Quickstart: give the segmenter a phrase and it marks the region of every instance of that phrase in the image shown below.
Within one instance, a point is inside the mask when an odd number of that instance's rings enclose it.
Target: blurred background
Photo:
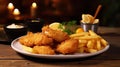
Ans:
[[[99,4],[103,5],[102,6],[102,8],[99,13],[97,17],[98,18],[100,19],[100,25],[103,26],[116,27],[120,27],[120,0],[86,0],[88,1],[84,0],[0,0],[0,24],[5,24],[10,22],[6,21],[8,20],[8,7],[7,9],[8,3],[12,2],[16,9],[17,8],[18,8],[20,12],[20,15],[24,18],[22,18],[23,20],[29,18],[30,18],[30,8],[32,3],[35,2],[37,3],[37,12],[36,17],[37,17],[41,18],[45,20],[45,24],[55,22],[57,21],[60,22],[73,20],[77,20],[78,21],[77,24],[80,24],[81,16],[83,14],[89,14],[94,15],[95,12]]]

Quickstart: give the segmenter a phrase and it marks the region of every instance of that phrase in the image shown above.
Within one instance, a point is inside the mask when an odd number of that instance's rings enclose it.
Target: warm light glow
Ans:
[[[8,5],[8,9],[14,9],[14,7],[12,3],[9,3]]]
[[[34,1],[32,4],[33,9],[34,8],[38,7],[37,6],[37,5]]]
[[[20,15],[20,11],[18,9],[14,9],[13,15]]]

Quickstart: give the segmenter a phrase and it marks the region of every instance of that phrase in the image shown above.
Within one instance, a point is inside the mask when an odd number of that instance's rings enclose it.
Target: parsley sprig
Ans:
[[[75,20],[71,20],[73,21],[63,22],[59,25],[59,29],[63,29],[63,31],[69,34],[69,35],[74,33],[75,32],[70,29],[75,26],[77,21]],[[64,27],[63,26],[65,26],[65,30]]]

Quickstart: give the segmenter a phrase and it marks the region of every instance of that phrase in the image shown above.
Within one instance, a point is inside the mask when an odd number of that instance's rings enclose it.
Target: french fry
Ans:
[[[100,42],[100,40],[97,40],[97,42],[96,46],[97,50],[100,50],[102,48]]]
[[[86,46],[88,47],[86,48],[93,48],[93,47],[94,43],[93,45],[91,40],[89,40]]]
[[[77,39],[79,40],[78,51],[78,52],[83,53],[85,52],[92,53],[96,52],[106,47],[108,43],[107,41],[100,36],[98,35],[94,32],[90,30],[89,31],[89,32],[76,33],[69,36],[72,38]]]
[[[102,38],[101,41],[101,42],[104,47],[107,46],[108,42]]]
[[[79,40],[80,43],[85,44],[87,43],[87,40]]]
[[[23,45],[22,44],[23,49],[28,52],[31,52],[32,54],[33,50],[31,47],[30,47]]]
[[[96,33],[91,30],[89,30],[89,34],[92,36],[98,36]]]
[[[95,49],[88,49],[88,52],[93,53],[97,52],[97,50]]]
[[[77,52],[82,53],[84,53],[85,48],[83,47],[82,47],[78,49]]]
[[[93,45],[94,44],[95,45],[96,44],[96,40],[98,39],[91,39]]]
[[[100,37],[98,36],[82,36],[84,37],[79,37],[79,39],[91,40],[92,39],[100,39]]]
[[[87,45],[84,43],[80,43],[78,46],[78,48],[85,47]]]

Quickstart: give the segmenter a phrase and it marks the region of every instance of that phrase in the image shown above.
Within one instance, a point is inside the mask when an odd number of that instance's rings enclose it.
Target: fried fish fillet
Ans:
[[[29,47],[34,46],[34,43],[32,39],[33,35],[33,33],[32,32],[28,32],[27,35],[23,36],[19,39],[19,42],[24,45]]]
[[[63,40],[69,39],[69,38],[68,34],[59,30],[54,30],[50,28],[48,27],[50,26],[45,26],[42,28],[42,32],[49,37],[53,38],[55,41],[60,42],[65,41]]]
[[[54,55],[55,53],[53,49],[49,46],[34,46],[33,49],[33,53],[40,54],[41,54]]]
[[[62,43],[57,46],[56,51],[63,54],[68,54],[75,53],[78,48],[79,41],[75,39],[69,39],[62,42]]]
[[[53,41],[53,39],[46,36],[45,34],[41,33],[33,33],[29,32],[28,34],[24,36],[19,39],[19,42],[24,45],[30,47],[37,45],[52,45]]]

